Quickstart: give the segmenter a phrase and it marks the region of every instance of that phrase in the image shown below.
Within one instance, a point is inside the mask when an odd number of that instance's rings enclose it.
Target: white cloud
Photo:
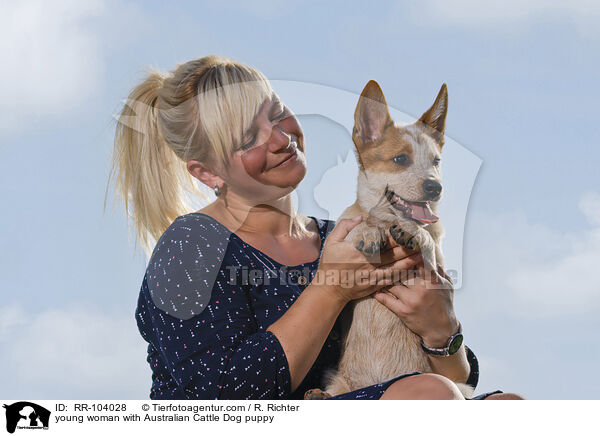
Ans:
[[[14,303],[0,308],[0,340],[6,339],[9,335],[12,329],[19,326],[24,324],[25,322],[26,315],[18,303]]]
[[[104,0],[61,0],[50,2],[42,0],[24,0],[11,2],[3,2],[0,17],[0,50],[3,58],[0,85],[0,113],[0,132],[11,131],[29,126],[43,117],[51,117],[70,112],[96,90],[104,69],[97,36],[87,27],[87,21],[104,13]]]
[[[600,260],[600,195],[596,192],[581,196],[580,208],[591,224],[563,231],[542,224],[543,217],[536,217],[536,222],[521,212],[472,213],[468,217],[466,231],[463,288],[457,291],[454,299],[458,317],[465,328],[467,343],[479,358],[481,373],[478,393],[499,389],[522,394],[529,398],[547,399],[552,398],[597,398],[599,387],[592,382],[574,383],[569,375],[572,368],[591,374],[599,356],[593,349],[585,355],[564,351],[597,342],[594,328],[600,308],[600,284],[595,273]],[[581,217],[573,216],[573,221],[579,221]]]
[[[582,211],[587,218],[590,223],[594,225],[600,226],[600,193],[594,192],[588,192],[582,196],[579,206]]]
[[[0,308],[0,320],[6,315],[12,322],[2,322],[1,326],[3,333],[0,339],[4,357],[0,366],[0,372],[5,379],[0,382],[3,387],[3,395],[8,398],[82,398],[97,399],[120,398],[139,399],[148,398],[151,380],[149,367],[146,361],[146,344],[138,333],[133,314],[126,317],[104,313],[95,307],[83,306],[48,310],[32,316],[26,316],[24,308],[17,304]]]
[[[596,226],[591,229],[572,233],[570,237],[571,243],[562,254],[552,261],[544,262],[537,262],[517,269],[514,275],[508,277],[507,282],[510,288],[517,296],[523,305],[530,307],[535,304],[537,313],[545,315],[563,315],[583,313],[598,310],[600,305],[600,281],[596,276],[596,269],[600,264],[600,197],[596,192],[583,196],[581,203],[581,210],[590,221],[594,222]],[[543,250],[545,246],[538,246],[539,250]],[[551,244],[553,239],[546,241]]]
[[[467,224],[467,235],[470,242],[466,249],[465,290],[470,292],[465,297],[465,304],[474,304],[480,313],[485,306],[491,313],[500,311],[530,318],[571,316],[595,313],[600,309],[600,282],[595,276],[596,269],[600,263],[600,194],[590,193],[581,196],[580,209],[594,226],[590,228],[565,232],[558,231],[537,223],[528,222],[521,213],[506,213],[499,215],[474,214]]]
[[[529,24],[537,20],[552,19],[571,20],[583,36],[598,35],[596,22],[600,17],[600,3],[594,0],[573,0],[569,1],[555,0],[496,0],[483,2],[475,0],[426,0],[418,3],[418,7],[411,7],[410,12],[413,19],[422,24],[441,26],[456,26],[470,28],[493,28],[507,32],[513,31],[516,25]]]

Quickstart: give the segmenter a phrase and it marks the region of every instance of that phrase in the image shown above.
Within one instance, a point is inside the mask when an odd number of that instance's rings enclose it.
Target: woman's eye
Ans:
[[[278,121],[284,118],[287,114],[287,110],[288,109],[284,108],[283,109],[278,115],[274,116],[271,120],[271,122]]]
[[[410,157],[406,154],[401,154],[397,156],[395,156],[392,160],[397,164],[403,166],[408,166],[410,163]]]
[[[249,141],[240,147],[242,150],[246,150],[250,148],[254,145],[256,141],[257,135],[255,134]]]
[[[270,123],[277,123],[287,118],[290,114],[288,108],[282,105],[280,105],[278,114],[270,117]],[[246,142],[238,149],[243,150],[247,150],[251,148],[255,145],[258,138],[259,131],[257,132]]]
[[[433,163],[434,166],[438,166],[440,163],[441,159],[439,157],[435,157],[437,158],[434,158]]]

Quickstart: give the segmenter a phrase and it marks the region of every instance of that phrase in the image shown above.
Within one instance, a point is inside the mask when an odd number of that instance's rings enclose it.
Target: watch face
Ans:
[[[455,354],[460,348],[462,344],[463,340],[463,335],[461,334],[457,334],[453,339],[450,345],[449,346],[449,350],[448,350],[450,355]]]

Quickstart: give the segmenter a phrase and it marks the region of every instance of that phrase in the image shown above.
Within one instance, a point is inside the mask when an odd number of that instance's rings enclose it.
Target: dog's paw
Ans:
[[[320,389],[312,389],[307,391],[304,395],[304,400],[321,400],[332,397],[332,395],[327,392],[323,391]]]
[[[346,239],[352,242],[356,249],[367,255],[371,255],[378,254],[379,252],[387,247],[387,242],[384,233],[377,227],[372,227],[362,223],[351,230]]]
[[[419,245],[414,235],[411,234],[407,231],[402,228],[398,225],[392,225],[389,229],[390,234],[393,239],[400,245],[405,247],[410,250],[413,250],[419,248]]]

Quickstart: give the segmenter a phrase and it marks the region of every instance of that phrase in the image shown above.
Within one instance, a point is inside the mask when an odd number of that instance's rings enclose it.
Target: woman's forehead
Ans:
[[[280,102],[279,96],[274,92],[270,96],[265,99],[261,105],[259,112],[267,111],[269,109],[274,105]]]
[[[263,114],[268,114],[272,107],[280,103],[280,98],[274,91],[271,96],[267,97],[262,103],[258,111],[253,118],[252,125],[254,125],[258,117]]]

